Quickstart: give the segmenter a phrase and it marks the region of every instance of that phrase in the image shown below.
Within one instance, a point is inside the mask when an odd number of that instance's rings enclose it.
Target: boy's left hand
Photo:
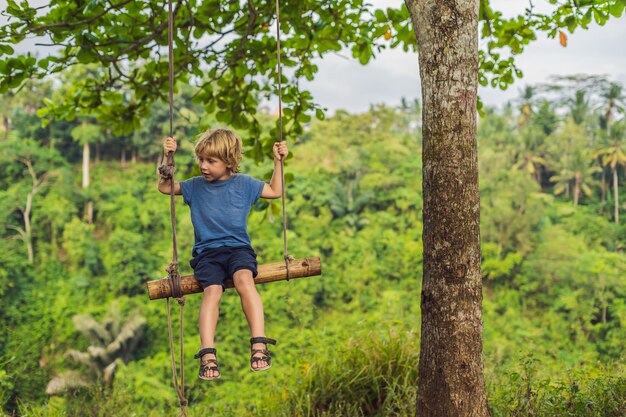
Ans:
[[[281,141],[283,142],[275,142],[273,147],[273,151],[275,160],[279,160],[282,158],[286,158],[288,155],[288,149],[287,145],[285,141]]]

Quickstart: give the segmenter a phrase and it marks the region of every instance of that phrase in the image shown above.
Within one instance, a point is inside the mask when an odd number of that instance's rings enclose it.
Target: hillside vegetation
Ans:
[[[52,86],[32,85],[13,99],[12,111],[4,111],[4,131],[0,132],[0,297],[0,405],[8,415],[49,416],[174,416],[178,403],[172,386],[165,301],[149,301],[143,284],[163,276],[172,256],[168,198],[156,190],[156,167],[166,126],[166,108],[156,105],[153,117],[131,136],[117,137],[88,118],[40,126],[37,95]],[[188,295],[185,310],[185,381],[190,415],[375,416],[408,416],[414,413],[419,349],[422,231],[420,103],[408,101],[397,107],[374,106],[368,113],[355,114],[339,111],[329,119],[312,121],[303,135],[290,145],[287,196],[290,254],[322,257],[323,276],[269,284],[260,288],[265,305],[268,336],[278,339],[272,371],[257,374],[249,371],[248,329],[236,293],[229,290],[222,302],[217,344],[223,378],[209,384],[196,377],[197,363],[191,359],[199,345],[196,319],[201,295]],[[479,148],[484,296],[484,355],[490,407],[494,416],[625,416],[626,372],[624,357],[626,334],[626,132],[621,85],[580,83],[555,90],[526,89],[517,101],[501,109],[486,109],[479,126]],[[259,202],[249,218],[249,231],[262,264],[282,260],[280,202]],[[192,154],[193,136],[216,123],[182,95],[176,129],[181,145],[176,155],[178,180],[198,174]],[[187,261],[194,240],[188,209],[179,199],[177,209],[181,273],[192,273]],[[269,140],[262,148],[248,149],[242,171],[259,178],[269,179],[271,144]],[[90,151],[89,185],[83,183],[85,148]],[[265,114],[265,130],[272,128],[275,118]],[[610,88],[619,88],[617,95],[609,96]]]

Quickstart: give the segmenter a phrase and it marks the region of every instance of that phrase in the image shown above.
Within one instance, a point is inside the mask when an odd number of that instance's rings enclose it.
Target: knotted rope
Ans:
[[[288,282],[291,276],[290,271],[290,261],[294,260],[294,257],[288,254],[287,231],[286,198],[285,187],[284,158],[282,155],[280,159],[281,165],[281,173],[282,191],[281,195],[282,205],[283,246],[283,254],[286,266],[286,278]],[[279,107],[278,111],[279,115],[279,141],[283,142],[283,123],[282,119],[283,115],[282,108],[282,86],[281,63],[280,27],[280,15],[279,0],[276,0],[276,16],[277,22],[276,26],[277,34],[277,68],[278,90],[278,101]]]
[[[159,174],[163,180],[170,180],[170,214],[172,229],[173,260],[166,269],[168,273],[168,281],[172,296],[177,299],[180,308],[179,331],[180,361],[180,384],[179,381],[174,353],[173,333],[171,319],[170,297],[166,299],[167,306],[168,328],[171,363],[175,390],[179,398],[180,408],[179,417],[187,417],[186,407],[188,403],[184,395],[184,358],[183,325],[185,299],[181,284],[181,276],[178,270],[178,258],[176,232],[175,197],[174,190],[174,160],[173,153],[169,152],[166,156],[166,163],[158,167]],[[174,78],[173,55],[173,21],[172,0],[168,0],[168,39],[169,61],[169,136],[173,137],[173,92]],[[284,157],[281,155],[282,209],[283,239],[283,253],[286,266],[287,280],[291,279],[290,262],[295,258],[288,254],[286,203],[284,164]],[[279,0],[276,1],[277,35],[277,66],[279,113],[279,140],[283,142],[282,97],[280,29]]]
[[[172,152],[168,152],[166,164],[159,166],[159,174],[163,180],[168,180],[170,184],[170,215],[172,231],[173,252],[172,261],[166,269],[172,296],[177,299],[180,308],[179,327],[180,371],[180,384],[176,366],[171,315],[170,297],[166,298],[169,342],[171,364],[175,389],[179,399],[180,408],[179,417],[187,417],[187,401],[184,394],[184,349],[183,324],[185,299],[181,284],[181,276],[178,270],[178,257],[176,231],[175,197],[174,190],[174,158]],[[169,136],[173,137],[173,92],[174,80],[173,57],[173,18],[172,1],[168,0],[168,39],[169,61]]]

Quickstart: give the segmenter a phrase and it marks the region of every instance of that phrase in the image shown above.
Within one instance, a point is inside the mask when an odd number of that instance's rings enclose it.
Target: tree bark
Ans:
[[[33,186],[33,190],[27,194],[27,197],[24,212],[23,210],[24,233],[24,239],[27,246],[28,261],[32,264],[34,260],[34,251],[32,239],[32,231],[30,215],[31,215],[33,197],[36,192]]]
[[[615,223],[619,225],[619,195],[618,180],[618,176],[617,167],[616,167],[612,169],[613,177],[614,200],[614,211]]]
[[[83,145],[82,175],[82,187],[84,191],[89,187],[90,183],[90,149],[89,145],[86,141]],[[93,223],[93,202],[90,200],[86,202],[85,209],[85,218],[88,224]]]
[[[4,138],[2,138],[6,141],[8,138],[9,133],[11,128],[10,123],[10,119],[5,115],[2,116],[2,121],[4,128]]]
[[[422,317],[417,409],[418,417],[489,416],[484,385],[482,350],[482,286],[479,224],[480,220],[476,128],[476,110],[478,67],[478,0],[406,0],[418,42],[423,106],[423,213],[424,271],[421,302]]]
[[[602,169],[601,189],[601,202],[604,203],[606,199],[606,192],[608,187],[606,179],[606,171],[605,167],[601,165]]]
[[[577,206],[578,204],[581,191],[581,178],[579,173],[575,174],[574,184],[573,197],[574,201],[574,205]]]
[[[21,162],[26,166],[32,181],[31,191],[27,195],[24,209],[22,211],[24,226],[23,238],[27,246],[28,260],[32,265],[34,258],[34,247],[32,237],[32,231],[31,216],[33,201],[34,197],[42,186],[46,184],[46,175],[44,175],[39,179],[30,159],[25,158]]]

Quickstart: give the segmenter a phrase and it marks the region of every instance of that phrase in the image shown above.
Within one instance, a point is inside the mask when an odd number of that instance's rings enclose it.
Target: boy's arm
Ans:
[[[281,158],[286,158],[288,154],[288,149],[285,141],[279,143],[275,143],[273,148],[274,156],[274,170],[269,184],[265,183],[261,194],[261,198],[272,199],[278,198],[282,196],[283,187],[282,180],[280,173],[281,163]]]
[[[174,153],[177,148],[176,139],[173,137],[167,137],[164,142],[164,156],[161,164],[166,164],[167,160],[167,156],[169,152]],[[164,179],[159,176],[158,189],[161,193],[170,195],[171,191],[171,183],[170,179]],[[182,195],[181,188],[179,182],[174,181],[174,195]]]

